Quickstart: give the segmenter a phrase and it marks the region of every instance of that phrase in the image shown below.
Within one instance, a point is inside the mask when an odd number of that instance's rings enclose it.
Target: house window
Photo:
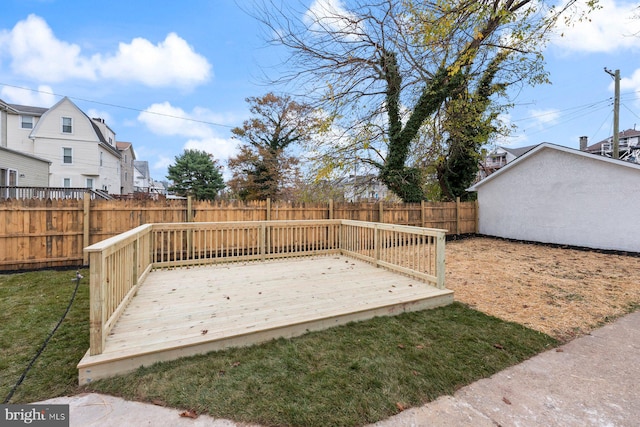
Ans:
[[[128,181],[128,172],[125,172],[125,181]]]
[[[86,181],[86,188],[91,189],[93,189],[93,182],[94,184],[93,178],[87,178]]]
[[[125,164],[126,164],[128,160],[127,159],[127,154],[124,154],[124,160]]]
[[[65,133],[72,133],[73,129],[72,124],[72,118],[68,117],[62,117],[62,132]]]
[[[67,147],[66,147],[64,148],[63,149],[63,163],[66,164],[72,164],[73,162],[72,153],[72,149]]]
[[[66,188],[70,188],[71,186],[71,179],[69,178],[64,178],[63,181],[63,187]]]
[[[103,166],[103,152],[100,152],[99,155],[99,165],[102,166]]]
[[[32,129],[33,127],[33,117],[31,116],[21,116],[21,128],[24,129]]]

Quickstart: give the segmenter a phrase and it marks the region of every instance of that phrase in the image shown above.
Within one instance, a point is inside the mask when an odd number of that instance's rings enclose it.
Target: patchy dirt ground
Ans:
[[[586,333],[608,321],[621,316],[640,304],[640,258],[506,241],[490,238],[478,237],[447,242],[446,253],[446,287],[455,291],[455,299],[485,313],[535,329],[565,341]]]

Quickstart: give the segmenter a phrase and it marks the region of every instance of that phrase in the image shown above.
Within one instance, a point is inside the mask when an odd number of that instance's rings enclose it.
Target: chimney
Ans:
[[[580,143],[579,146],[580,151],[586,151],[588,141],[588,137],[586,136],[581,136],[579,139]]]

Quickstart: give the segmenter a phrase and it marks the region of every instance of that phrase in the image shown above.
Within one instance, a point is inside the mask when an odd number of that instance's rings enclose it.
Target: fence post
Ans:
[[[421,200],[421,227],[425,227],[426,220],[425,207],[425,201],[423,200]]]
[[[436,266],[437,288],[440,289],[444,289],[445,287],[445,232],[439,232],[436,241]]]
[[[474,204],[475,206],[475,232],[476,234],[479,233],[479,206],[478,199],[476,199]]]
[[[90,193],[86,192],[84,193],[83,216],[83,248],[89,247],[90,243],[90,205],[91,197]],[[83,251],[83,265],[88,265],[89,261],[89,254]]]
[[[186,218],[187,222],[193,222],[194,219],[193,214],[193,209],[192,207],[193,199],[191,195],[190,194],[187,198],[187,213]]]
[[[460,233],[460,224],[461,220],[460,205],[460,197],[456,197],[456,235],[459,235]]]
[[[328,219],[332,220],[333,218],[334,220],[334,208],[333,203],[334,203],[333,199],[329,199],[329,206]]]
[[[379,221],[377,222],[383,223],[383,202],[381,199],[379,202]]]
[[[269,221],[271,220],[271,198],[267,198],[266,201],[266,220]]]

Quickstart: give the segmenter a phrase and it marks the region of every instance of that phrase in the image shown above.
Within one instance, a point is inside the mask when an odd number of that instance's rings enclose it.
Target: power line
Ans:
[[[116,108],[134,111],[142,113],[177,119],[221,127],[233,129],[235,126],[228,125],[191,118],[187,117],[179,116],[140,109],[138,108],[103,102],[82,98],[58,94],[51,92],[8,84],[0,82],[0,85],[34,92],[48,95],[52,95],[61,98],[66,97],[73,100],[81,101]]]

